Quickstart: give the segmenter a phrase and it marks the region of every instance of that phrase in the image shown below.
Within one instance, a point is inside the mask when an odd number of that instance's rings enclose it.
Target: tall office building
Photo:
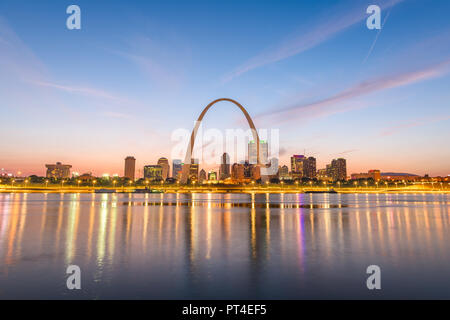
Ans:
[[[56,178],[60,179],[61,178],[65,179],[66,178],[70,178],[70,168],[73,166],[60,163],[62,162],[58,162],[55,164],[47,164],[45,165],[47,169],[46,176],[48,178]]]
[[[165,180],[168,178],[169,178],[170,172],[170,166],[167,158],[163,157],[162,157],[158,160],[157,164],[161,166],[162,170],[162,179]]]
[[[163,178],[163,168],[159,165],[148,165],[144,166],[144,178],[149,180],[153,182],[154,181],[161,181]]]
[[[253,140],[248,143],[248,162],[251,164],[257,164],[257,143]],[[260,140],[260,164],[267,164],[268,162],[268,144],[265,140]]]
[[[333,181],[344,180],[348,179],[347,178],[346,161],[346,160],[342,158],[337,158],[339,159],[333,159],[331,163],[330,167],[327,166],[327,170],[329,168],[330,170],[329,174],[330,174]]]
[[[312,179],[316,178],[316,160],[314,157],[310,157],[306,158],[304,155],[293,155],[291,158],[291,174],[294,179],[298,179],[307,178]]]
[[[226,153],[224,153],[221,158],[221,164],[219,170],[219,175],[221,180],[223,180],[228,178],[231,176],[230,167],[230,158],[228,154]]]
[[[178,159],[174,159],[173,162],[172,173],[172,177],[178,180],[181,178],[182,166],[183,166],[182,161]]]
[[[125,160],[124,177],[133,180],[135,180],[135,166],[136,160],[134,157],[130,156],[129,156],[125,158]]]
[[[241,182],[243,181],[245,177],[244,172],[244,166],[245,165],[236,163],[232,165],[231,174],[232,179],[236,181],[237,182]]]
[[[197,181],[199,177],[199,160],[197,159],[191,159],[191,164],[189,168],[189,179],[192,181]]]
[[[316,170],[316,159],[313,157],[308,157],[305,162],[306,165],[304,167],[304,177],[311,179],[315,179],[317,171]]]
[[[291,158],[291,174],[293,179],[300,179],[303,177],[304,173],[304,163],[305,159],[306,159],[304,155],[293,155]]]
[[[201,183],[207,180],[206,173],[207,172],[203,169],[201,169],[199,175],[199,182]]]
[[[286,165],[282,165],[284,166],[279,167],[278,175],[280,179],[281,180],[288,179],[289,177],[289,169]]]

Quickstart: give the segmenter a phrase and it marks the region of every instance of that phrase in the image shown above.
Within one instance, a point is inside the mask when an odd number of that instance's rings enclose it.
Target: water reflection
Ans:
[[[70,263],[82,267],[86,290],[79,295],[85,298],[190,298],[259,298],[333,297],[333,290],[327,291],[328,286],[344,285],[346,296],[352,297],[366,294],[363,287],[357,287],[356,282],[364,273],[364,266],[375,263],[390,271],[392,279],[398,289],[390,292],[394,297],[408,297],[406,275],[423,275],[415,279],[417,287],[435,286],[450,289],[450,281],[438,281],[436,272],[448,274],[446,266],[450,265],[450,242],[449,195],[359,194],[92,194],[0,194],[0,274],[0,298],[35,296],[54,298],[64,297],[65,269]],[[14,282],[19,278],[24,283],[37,272],[45,272],[46,276],[17,287]],[[450,290],[432,290],[439,297],[449,297]]]

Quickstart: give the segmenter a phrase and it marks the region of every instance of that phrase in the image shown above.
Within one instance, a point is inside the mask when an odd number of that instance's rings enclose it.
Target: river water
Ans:
[[[16,194],[2,193],[0,197],[0,299],[300,299],[361,299],[450,298],[450,195],[442,194],[145,194]],[[381,271],[381,290],[367,290],[366,279],[370,276],[366,273],[368,265],[378,265]],[[66,285],[68,265],[78,265],[81,271],[81,290],[69,290]]]

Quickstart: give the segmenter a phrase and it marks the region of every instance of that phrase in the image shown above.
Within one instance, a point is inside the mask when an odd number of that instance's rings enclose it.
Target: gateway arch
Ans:
[[[187,183],[189,176],[189,170],[192,158],[192,155],[197,132],[204,117],[208,110],[215,104],[219,102],[224,101],[230,102],[234,104],[241,110],[245,117],[252,133],[253,137],[257,144],[257,164],[260,165],[260,142],[258,134],[255,126],[250,116],[243,106],[235,100],[228,98],[221,98],[213,101],[206,106],[198,118],[193,129],[187,150],[182,171],[181,183]]]

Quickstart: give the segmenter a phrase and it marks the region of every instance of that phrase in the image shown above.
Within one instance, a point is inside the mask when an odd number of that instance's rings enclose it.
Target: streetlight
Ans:
[[[98,181],[94,180],[93,179],[92,183],[93,188],[97,182]]]
[[[25,179],[25,187],[27,187],[28,181],[28,179]]]
[[[78,188],[80,187],[81,180],[77,180]]]
[[[45,180],[46,187],[47,189],[48,185],[49,180]]]

